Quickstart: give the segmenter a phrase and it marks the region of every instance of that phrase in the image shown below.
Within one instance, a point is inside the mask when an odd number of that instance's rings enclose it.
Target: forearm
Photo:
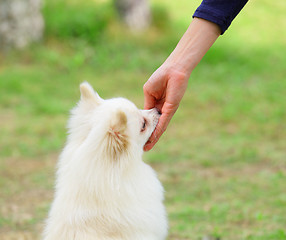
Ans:
[[[205,54],[213,44],[220,35],[221,31],[218,25],[203,19],[194,18],[187,30],[179,42],[174,50],[167,59],[165,63],[170,67],[179,72],[186,74],[188,78],[193,70],[200,61]]]

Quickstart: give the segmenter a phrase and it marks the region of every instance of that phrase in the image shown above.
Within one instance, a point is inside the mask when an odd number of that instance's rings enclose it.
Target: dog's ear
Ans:
[[[84,83],[80,84],[81,100],[82,102],[86,102],[90,103],[94,105],[98,105],[102,103],[103,101],[103,100],[94,90],[91,85],[87,82],[82,82]]]
[[[121,111],[117,111],[114,115],[110,123],[110,125],[107,134],[107,139],[106,150],[109,155],[112,159],[117,159],[122,154],[127,151],[128,146],[129,142],[128,143],[127,128],[127,117],[125,113]]]

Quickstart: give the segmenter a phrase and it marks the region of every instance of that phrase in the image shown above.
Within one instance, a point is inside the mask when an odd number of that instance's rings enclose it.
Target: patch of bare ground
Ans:
[[[1,160],[0,179],[1,190],[0,195],[0,240],[31,240],[38,239],[42,229],[43,221],[47,213],[48,207],[51,201],[53,192],[51,187],[54,180],[54,170],[57,157],[57,154],[50,154],[46,156],[35,158],[7,158]]]
[[[271,173],[278,173],[286,174],[286,164],[279,164],[279,165],[272,163],[269,159],[259,161],[259,162],[248,164],[244,164],[240,166],[232,167],[228,166],[223,168],[221,165],[209,167],[205,167],[200,165],[194,164],[191,159],[185,161],[168,164],[163,162],[157,163],[152,163],[152,167],[157,171],[160,179],[164,182],[170,183],[173,182],[178,182],[183,177],[187,174],[191,174],[205,179],[212,178],[224,178],[244,176],[254,176],[262,172]]]

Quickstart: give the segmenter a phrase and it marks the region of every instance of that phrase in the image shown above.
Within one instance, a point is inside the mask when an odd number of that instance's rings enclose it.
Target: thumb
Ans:
[[[144,96],[144,109],[151,109],[155,107],[156,101],[155,97],[151,95],[147,89],[146,84],[145,84],[143,88]]]

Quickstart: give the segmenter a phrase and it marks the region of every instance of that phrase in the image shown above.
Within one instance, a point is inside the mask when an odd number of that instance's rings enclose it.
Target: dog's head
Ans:
[[[125,154],[129,154],[133,152],[140,152],[154,130],[158,122],[160,115],[156,109],[146,110],[139,110],[133,103],[126,99],[122,98],[116,98],[104,100],[100,97],[86,81],[80,85],[81,99],[77,107],[73,110],[73,114],[69,126],[71,134],[70,136],[71,140],[83,142],[90,145],[89,147],[99,148],[112,158],[117,158]]]

